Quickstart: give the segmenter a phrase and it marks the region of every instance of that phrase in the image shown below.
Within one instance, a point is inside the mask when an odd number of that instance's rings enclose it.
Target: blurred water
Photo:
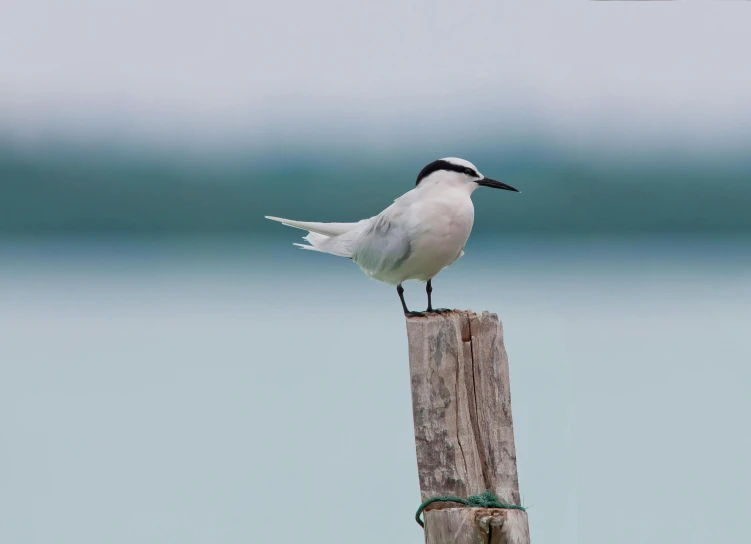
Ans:
[[[286,247],[239,241],[190,244],[67,240],[47,244],[5,241],[0,246],[0,467],[0,541],[17,543],[100,543],[309,542],[420,543],[423,535],[411,517],[419,504],[404,326],[394,289],[365,279],[351,263]],[[748,434],[751,306],[751,255],[749,242],[609,241],[578,239],[563,241],[472,239],[465,257],[435,280],[435,298],[438,305],[496,311],[503,318],[510,361],[521,488],[535,542],[595,543],[738,542],[745,538],[741,522],[749,508],[751,441]],[[422,284],[406,284],[409,305],[423,306]]]

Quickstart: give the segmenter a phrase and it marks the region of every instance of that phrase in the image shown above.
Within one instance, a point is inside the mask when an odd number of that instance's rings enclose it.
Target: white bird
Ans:
[[[270,216],[265,218],[308,231],[304,238],[310,245],[295,244],[305,249],[327,253],[351,259],[371,278],[396,286],[406,316],[424,315],[422,312],[410,312],[404,300],[402,283],[407,280],[427,281],[428,312],[442,312],[432,308],[432,278],[464,254],[463,250],[472,229],[474,218],[474,209],[470,196],[474,190],[481,186],[520,192],[509,185],[483,176],[471,162],[457,158],[445,158],[433,162],[424,167],[418,175],[415,188],[395,200],[393,204],[376,216],[353,223],[330,223],[297,221]]]

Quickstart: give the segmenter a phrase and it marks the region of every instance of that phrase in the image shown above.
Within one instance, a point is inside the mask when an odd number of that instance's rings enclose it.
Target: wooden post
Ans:
[[[492,489],[503,503],[520,505],[509,382],[508,360],[503,341],[502,326],[496,314],[454,310],[448,313],[407,318],[407,325],[416,447],[422,501],[439,496],[456,496],[464,498]],[[520,510],[488,508],[457,508],[457,503],[433,503],[424,511],[426,544],[528,544],[530,539],[526,512]]]

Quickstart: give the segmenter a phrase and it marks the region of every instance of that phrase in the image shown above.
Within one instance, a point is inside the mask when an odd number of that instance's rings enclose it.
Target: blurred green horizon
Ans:
[[[4,191],[0,204],[0,236],[114,235],[141,236],[284,236],[279,226],[262,219],[267,214],[307,220],[352,221],[377,214],[395,198],[412,188],[415,175],[425,163],[450,153],[448,145],[437,146],[439,154],[412,147],[396,155],[385,152],[358,153],[333,144],[318,154],[298,147],[253,154],[243,151],[133,150],[114,141],[107,144],[0,145],[0,177]],[[520,195],[482,190],[475,193],[475,237],[497,233],[551,237],[669,236],[746,238],[751,232],[751,185],[748,181],[749,157],[739,151],[697,157],[686,150],[659,155],[626,149],[619,153],[601,154],[590,160],[545,143],[499,141],[496,148],[464,142],[453,155],[469,158],[486,175],[507,181],[523,190]]]

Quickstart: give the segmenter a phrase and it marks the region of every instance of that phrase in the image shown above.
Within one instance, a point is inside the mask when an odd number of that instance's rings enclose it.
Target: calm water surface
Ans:
[[[423,535],[412,518],[419,501],[413,438],[404,323],[394,289],[365,279],[350,262],[293,250],[285,242],[275,246],[235,243],[183,244],[120,242],[1,243],[0,254],[0,541],[11,543],[155,543],[273,542],[350,543],[352,533],[363,543],[421,543]],[[536,542],[595,543],[740,542],[747,534],[741,524],[751,506],[749,415],[751,374],[751,246],[745,243],[567,241],[558,243],[523,240],[500,243],[479,240],[468,245],[466,256],[434,282],[438,305],[496,311],[503,319],[510,362],[521,488]],[[409,305],[424,305],[422,284],[406,284]]]

